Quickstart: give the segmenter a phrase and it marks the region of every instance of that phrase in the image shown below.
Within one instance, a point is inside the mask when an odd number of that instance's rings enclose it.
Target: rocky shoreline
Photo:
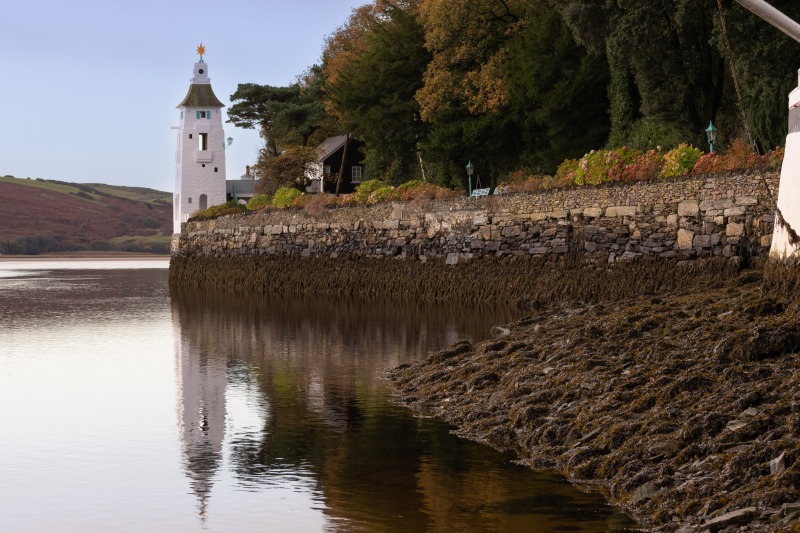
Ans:
[[[798,286],[796,270],[771,264],[749,269],[704,288],[686,287],[605,303],[552,303],[509,326],[494,328],[495,339],[475,345],[462,341],[420,363],[400,366],[388,373],[396,385],[397,401],[420,412],[436,415],[456,426],[458,435],[517,453],[522,463],[536,469],[559,470],[578,485],[590,485],[604,491],[613,504],[623,507],[644,526],[658,532],[745,531],[800,531],[800,326],[800,309],[794,289]]]

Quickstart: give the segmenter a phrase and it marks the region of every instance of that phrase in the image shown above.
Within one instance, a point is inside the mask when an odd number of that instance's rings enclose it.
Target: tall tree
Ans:
[[[299,91],[297,86],[281,87],[246,83],[239,84],[236,91],[230,98],[233,104],[228,110],[229,121],[238,127],[253,129],[258,129],[261,136],[265,141],[265,151],[268,156],[278,156],[278,141],[272,134],[277,115],[282,109],[281,105],[298,97]]]
[[[422,85],[422,74],[431,56],[424,47],[424,33],[410,6],[403,8],[393,4],[382,3],[361,42],[360,53],[352,55],[348,61],[338,63],[336,74],[327,85],[329,105],[340,119],[343,127],[366,144],[366,165],[373,176],[382,177],[395,182],[403,182],[417,174],[419,143],[425,135],[427,127],[420,119],[419,106],[414,96]]]
[[[521,0],[427,0],[420,5],[420,18],[425,30],[425,47],[433,54],[424,76],[424,86],[417,94],[424,120],[431,121],[436,112],[452,107],[465,106],[472,113],[497,112],[503,109],[508,102],[503,72],[509,58],[505,45],[509,36],[517,30],[519,20],[518,11],[525,2]]]
[[[507,46],[509,58],[504,74],[510,108],[521,134],[520,163],[545,172],[553,172],[564,159],[579,157],[590,150],[603,145],[608,137],[610,124],[606,91],[609,81],[608,65],[603,55],[589,53],[574,40],[570,31],[559,14],[542,3],[531,2],[521,13],[522,28],[516,33]]]
[[[321,67],[315,65],[302,75],[298,81],[286,87],[279,87],[249,83],[238,85],[237,90],[231,97],[233,104],[228,111],[229,121],[237,126],[247,128],[257,128],[265,142],[267,156],[276,156],[280,153],[279,146],[293,145],[306,146],[310,144],[311,137],[331,120],[325,111],[322,98],[323,75]]]
[[[797,69],[800,65],[800,44],[771,26],[738,4],[727,0],[725,14],[732,52],[732,58],[744,102],[745,111],[755,139],[762,148],[769,149],[784,143],[788,127],[786,97],[797,85]],[[800,4],[794,0],[769,0],[771,4],[795,20],[800,20]],[[714,45],[724,53],[728,53],[719,18],[715,18]],[[734,102],[735,94],[730,90],[729,101]],[[732,113],[738,118],[739,113]]]

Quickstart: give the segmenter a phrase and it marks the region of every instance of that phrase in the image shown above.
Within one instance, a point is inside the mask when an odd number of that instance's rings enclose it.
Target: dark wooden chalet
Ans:
[[[318,148],[319,154],[316,163],[309,165],[306,175],[310,182],[306,190],[310,192],[325,192],[334,193],[336,189],[336,177],[340,170],[344,151],[345,135],[327,138]],[[345,194],[352,193],[359,184],[365,179],[363,161],[363,155],[360,149],[363,145],[361,142],[351,137],[347,147],[347,154],[339,193]]]

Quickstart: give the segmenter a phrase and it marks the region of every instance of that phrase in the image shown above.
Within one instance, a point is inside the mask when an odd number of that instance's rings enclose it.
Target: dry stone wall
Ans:
[[[560,256],[573,253],[611,263],[638,257],[689,259],[709,257],[755,256],[768,254],[772,233],[779,175],[750,172],[549,191],[453,200],[384,204],[368,207],[339,207],[313,215],[302,210],[272,210],[260,214],[228,216],[212,220],[187,222],[173,242],[173,258],[263,256],[344,260],[350,258],[393,258],[410,261],[436,261],[452,265],[482,259],[498,259],[511,256]]]

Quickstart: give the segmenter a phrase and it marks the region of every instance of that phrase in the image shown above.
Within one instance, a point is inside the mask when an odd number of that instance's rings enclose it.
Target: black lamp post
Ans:
[[[468,192],[470,197],[472,193],[472,183],[471,179],[474,171],[474,166],[471,162],[471,159],[466,166],[466,168],[468,176]]]
[[[713,124],[713,122],[710,122],[708,127],[705,131],[710,148],[710,152],[713,153],[715,150],[714,146],[717,140],[717,136],[718,130]]]

